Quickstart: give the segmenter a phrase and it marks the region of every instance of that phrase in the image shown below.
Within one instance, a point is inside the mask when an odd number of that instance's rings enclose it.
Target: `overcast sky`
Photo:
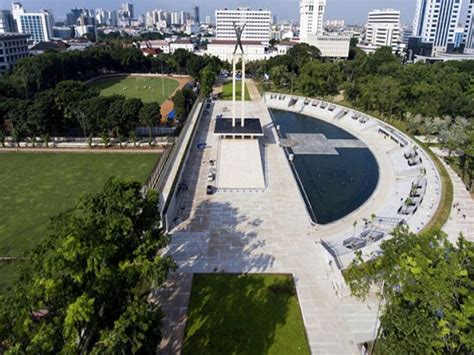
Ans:
[[[165,0],[134,0],[135,10],[138,15],[154,8],[184,10],[191,12],[193,5],[200,6],[202,19],[207,15],[213,16],[215,8],[234,8],[238,6],[245,6],[253,8],[267,8],[277,15],[279,20],[288,19],[299,19],[299,0],[179,0],[175,1]],[[372,9],[393,8],[402,11],[402,22],[407,23],[412,21],[416,0],[327,0],[327,7],[324,19],[344,19],[348,23],[365,23],[368,11]],[[52,9],[57,19],[64,18],[71,7],[118,9],[121,2],[126,2],[119,0],[14,0],[21,2],[28,11],[35,11],[41,8],[47,8]],[[10,8],[11,0],[0,0],[0,8],[4,9]]]

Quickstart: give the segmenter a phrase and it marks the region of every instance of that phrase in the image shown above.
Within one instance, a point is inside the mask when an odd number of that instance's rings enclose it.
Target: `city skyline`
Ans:
[[[277,15],[279,20],[299,20],[299,0],[260,0],[256,2],[250,2],[239,0],[229,0],[225,2],[226,6],[222,6],[222,0],[207,0],[202,3],[195,0],[181,0],[179,4],[153,0],[130,1],[134,4],[136,13],[140,15],[150,10],[160,8],[166,10],[180,10],[192,12],[193,6],[199,6],[201,10],[201,17],[210,16],[214,19],[214,9],[221,8],[249,7],[253,9],[265,8]],[[401,11],[401,20],[403,24],[410,24],[415,10],[415,1],[411,0],[328,0],[324,19],[342,19],[351,24],[361,24],[366,22],[368,12],[373,9],[392,8]],[[56,19],[64,19],[67,12],[74,7],[118,9],[122,3],[127,1],[113,0],[42,0],[40,4],[35,0],[20,0],[24,7],[31,11],[35,11],[41,8],[47,8],[52,10]],[[9,9],[12,5],[9,1],[1,0],[1,8]]]

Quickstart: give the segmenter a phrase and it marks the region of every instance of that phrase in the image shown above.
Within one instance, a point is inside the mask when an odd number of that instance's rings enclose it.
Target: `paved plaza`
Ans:
[[[216,137],[212,133],[215,116],[224,110],[226,103],[217,101],[212,106],[212,115],[202,118],[194,146],[205,141],[210,148],[203,150],[193,149],[190,156],[190,163],[184,177],[188,188],[172,233],[172,241],[167,252],[174,257],[179,266],[178,274],[173,276],[171,285],[163,290],[162,303],[167,315],[166,322],[174,327],[166,327],[162,347],[163,354],[179,352],[185,325],[185,316],[189,293],[189,274],[204,272],[250,272],[267,273],[284,272],[293,274],[310,346],[314,354],[358,354],[357,344],[371,339],[376,324],[377,302],[373,297],[366,304],[349,297],[349,291],[344,288],[340,272],[329,263],[328,255],[320,244],[316,228],[312,225],[299,189],[293,176],[284,152],[278,144],[276,132],[264,102],[258,96],[258,100],[246,103],[248,115],[261,118],[265,136],[262,140],[263,158],[267,187],[264,192],[219,192],[210,196],[205,193],[210,160],[216,159],[218,153]],[[251,81],[248,85],[251,97],[255,91]]]
[[[314,354],[359,354],[357,345],[373,339],[379,303],[373,294],[363,303],[352,297],[343,280],[341,272],[332,262],[332,258],[322,244],[322,239],[341,252],[341,261],[346,267],[355,255],[341,244],[344,239],[367,229],[367,222],[374,213],[377,217],[375,228],[388,234],[401,219],[397,212],[410,190],[413,182],[422,175],[427,181],[426,194],[416,213],[405,220],[413,231],[420,231],[429,220],[439,204],[441,186],[439,176],[430,158],[421,150],[422,166],[408,167],[404,154],[413,147],[402,147],[378,133],[380,122],[372,118],[363,124],[348,117],[336,119],[337,112],[330,113],[311,106],[295,106],[291,110],[314,116],[343,128],[358,139],[357,147],[369,147],[376,158],[380,174],[377,188],[365,204],[349,215],[329,225],[316,225],[311,222],[305,203],[284,151],[280,144],[267,107],[288,109],[286,102],[268,102],[268,95],[262,100],[252,82],[247,82],[252,102],[246,102],[246,116],[260,118],[264,131],[259,146],[265,184],[265,190],[251,189],[246,190],[218,189],[214,195],[207,195],[208,175],[212,160],[222,162],[220,142],[213,133],[217,116],[228,111],[228,103],[220,101],[213,102],[208,114],[201,118],[182,180],[187,188],[181,195],[178,211],[172,227],[172,241],[166,252],[175,259],[179,267],[178,271],[158,293],[166,316],[164,336],[161,346],[162,353],[180,353],[186,322],[186,318],[193,273],[233,272],[240,273],[289,273],[293,274],[310,347]],[[363,249],[363,256],[370,257],[379,248],[380,241]],[[238,153],[242,163],[253,148]],[[200,143],[206,143],[206,149],[197,149]],[[229,179],[238,177],[237,172],[233,171]],[[237,113],[241,109],[237,102]]]

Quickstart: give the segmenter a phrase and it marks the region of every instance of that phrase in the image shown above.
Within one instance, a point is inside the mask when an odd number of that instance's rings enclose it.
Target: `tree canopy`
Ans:
[[[7,294],[0,296],[0,346],[9,353],[111,353],[155,353],[160,340],[160,324],[161,314],[158,305],[148,300],[152,285],[159,285],[166,280],[168,273],[175,265],[171,258],[160,255],[160,250],[166,246],[169,239],[160,227],[160,217],[157,193],[151,190],[146,197],[142,196],[140,183],[110,180],[99,194],[89,196],[79,201],[73,209],[57,217],[52,223],[51,236],[29,255],[30,259],[26,262],[20,278]]]
[[[373,286],[377,287],[383,300],[383,304],[375,350],[378,354],[417,354],[472,353],[474,349],[474,244],[461,237],[453,246],[442,232],[432,232],[419,235],[410,232],[405,228],[395,230],[393,238],[383,242],[381,246],[382,256],[374,260],[365,262],[359,256],[345,272],[345,277],[349,284],[354,295],[364,298]]]

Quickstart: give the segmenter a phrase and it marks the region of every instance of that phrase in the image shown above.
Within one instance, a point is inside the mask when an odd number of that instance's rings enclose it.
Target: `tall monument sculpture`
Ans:
[[[236,125],[236,65],[240,56],[242,64],[242,74],[241,79],[242,83],[241,98],[242,105],[241,106],[241,127],[244,127],[244,119],[245,87],[245,66],[246,60],[245,55],[242,44],[241,37],[246,25],[241,26],[237,26],[234,21],[234,28],[236,33],[237,41],[233,54],[233,59],[232,63],[233,67],[232,78],[232,126],[235,127]],[[238,53],[238,49],[240,49],[240,53]]]

